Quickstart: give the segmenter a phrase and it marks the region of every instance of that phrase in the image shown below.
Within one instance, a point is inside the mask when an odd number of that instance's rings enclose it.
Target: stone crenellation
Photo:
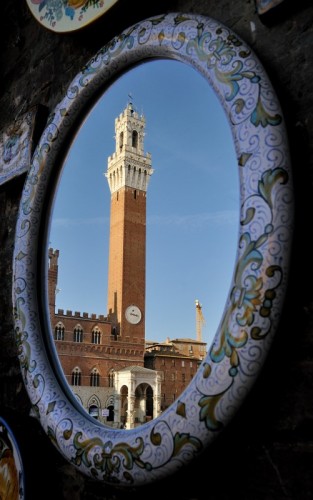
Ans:
[[[80,318],[96,320],[109,322],[109,321],[108,317],[102,314],[98,314],[85,312],[76,311],[74,312],[71,310],[58,309],[57,311],[57,315],[66,317],[75,318],[79,319]]]

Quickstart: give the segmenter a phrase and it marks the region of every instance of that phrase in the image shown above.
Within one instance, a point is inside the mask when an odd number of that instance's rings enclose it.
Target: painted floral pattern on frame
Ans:
[[[20,454],[12,432],[5,420],[0,417],[0,500],[24,500],[24,486],[23,469]]]
[[[78,29],[93,21],[103,14],[118,1],[116,0],[27,0],[28,6],[37,20],[45,27],[54,31],[61,32],[65,32]]]

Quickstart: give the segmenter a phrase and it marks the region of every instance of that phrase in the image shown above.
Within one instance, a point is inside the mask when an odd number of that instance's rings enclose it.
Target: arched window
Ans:
[[[90,376],[90,386],[93,387],[99,387],[100,377],[98,370],[95,368],[94,368],[91,373]]]
[[[108,375],[109,388],[110,387],[114,387],[114,369],[111,369]]]
[[[101,332],[98,327],[95,327],[93,331],[92,332],[92,343],[95,344],[100,344],[101,342]]]
[[[79,325],[78,325],[74,328],[73,337],[73,341],[76,342],[83,342],[83,330],[81,326]]]
[[[59,340],[63,341],[64,339],[64,334],[65,330],[64,325],[60,322],[56,325],[55,330],[55,340]]]
[[[89,408],[89,412],[90,416],[91,416],[96,419],[98,420],[99,416],[99,410],[98,406],[94,405],[91,405]]]
[[[132,133],[132,147],[137,148],[138,144],[138,133],[135,129]]]
[[[109,415],[107,417],[107,422],[114,422],[114,405],[111,405],[106,408],[109,410]]]
[[[122,131],[120,134],[119,141],[119,143],[120,151],[123,147],[123,139],[124,135]]]
[[[81,384],[81,372],[79,368],[77,366],[72,372],[72,385],[75,386],[80,386]]]

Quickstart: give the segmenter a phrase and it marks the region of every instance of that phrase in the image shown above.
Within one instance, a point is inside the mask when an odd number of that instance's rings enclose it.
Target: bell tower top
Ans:
[[[134,148],[138,154],[143,154],[143,143],[145,124],[145,117],[142,115],[140,115],[135,111],[132,103],[128,103],[128,104],[124,111],[115,119],[116,147],[116,153],[122,152],[123,147],[130,148]]]
[[[105,174],[108,181],[111,193],[112,194],[123,187],[128,187],[143,191],[147,191],[149,179],[153,172],[151,165],[151,153],[144,153],[145,118],[143,115],[139,115],[130,102],[119,116],[115,120],[115,151],[108,159],[108,168]]]

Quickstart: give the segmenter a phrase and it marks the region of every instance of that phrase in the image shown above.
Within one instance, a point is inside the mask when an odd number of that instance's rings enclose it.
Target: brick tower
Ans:
[[[137,113],[132,103],[128,103],[124,111],[115,120],[115,131],[116,147],[115,151],[108,159],[108,168],[106,174],[111,194],[109,259],[108,280],[108,317],[112,324],[112,333],[122,340],[137,343],[144,346],[145,338],[145,299],[146,235],[146,193],[150,177],[153,172],[151,165],[151,154],[144,154],[144,142],[145,120],[144,116]]]
[[[48,264],[49,262],[48,271],[48,294],[49,308],[50,318],[53,318],[55,313],[56,295],[57,291],[58,271],[58,266],[59,250],[54,250],[51,248],[49,248],[48,255]]]

